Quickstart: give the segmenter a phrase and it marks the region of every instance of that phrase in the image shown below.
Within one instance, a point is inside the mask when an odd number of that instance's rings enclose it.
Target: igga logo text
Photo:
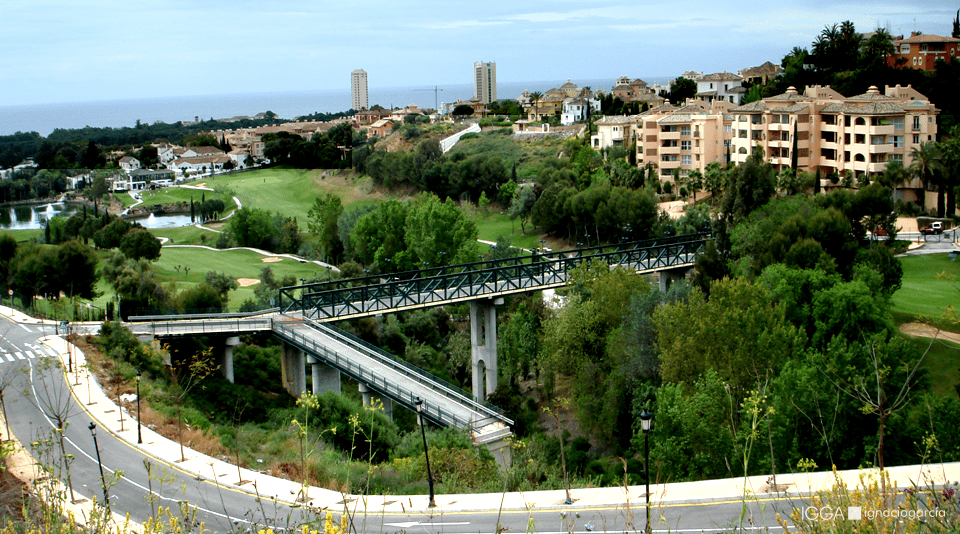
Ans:
[[[803,517],[809,521],[816,521],[820,520],[827,521],[831,521],[837,519],[847,519],[845,508],[824,506],[826,507],[805,507],[803,510]]]

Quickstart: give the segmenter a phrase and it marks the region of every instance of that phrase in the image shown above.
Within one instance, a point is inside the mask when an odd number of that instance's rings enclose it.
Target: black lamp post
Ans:
[[[420,397],[416,397],[415,403],[421,428],[421,432],[423,441],[425,456],[427,471],[427,476],[429,488],[429,502],[428,506],[431,508],[436,507],[435,501],[433,480],[430,466],[424,427],[424,419],[422,414],[424,401]]]
[[[92,421],[88,427],[92,435],[94,443],[101,477],[101,481],[103,489],[106,509],[109,511],[109,497],[105,480],[102,463],[99,451],[96,434],[96,424]]]
[[[645,408],[640,415],[641,422],[641,426],[644,436],[645,460],[646,500],[646,534],[651,534],[650,515],[650,500],[649,477],[649,458],[648,435],[652,425],[653,413]]]
[[[140,399],[140,385],[142,373],[139,369],[136,376],[137,400],[137,414],[138,436],[138,444],[142,444],[142,427],[141,422]]]

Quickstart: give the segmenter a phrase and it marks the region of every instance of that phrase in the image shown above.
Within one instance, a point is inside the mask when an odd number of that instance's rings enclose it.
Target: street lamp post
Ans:
[[[646,525],[645,534],[652,533],[650,521],[650,500],[649,477],[649,457],[648,436],[652,423],[653,413],[645,408],[640,415],[641,422],[641,426],[644,436],[645,459],[646,501]]]
[[[106,508],[109,512],[110,505],[109,504],[109,497],[103,470],[103,468],[98,446],[96,434],[96,424],[92,421],[88,427],[92,435],[95,447],[104,495],[104,499]]]
[[[142,427],[141,422],[140,399],[140,384],[142,376],[142,372],[138,369],[136,377],[137,399],[137,415],[138,437],[138,444],[142,444]]]
[[[420,397],[416,397],[415,404],[421,428],[421,433],[423,441],[427,471],[427,477],[429,488],[429,502],[428,506],[431,508],[436,507],[435,501],[433,480],[429,462],[427,443],[425,437],[423,410],[423,405],[424,401]]]

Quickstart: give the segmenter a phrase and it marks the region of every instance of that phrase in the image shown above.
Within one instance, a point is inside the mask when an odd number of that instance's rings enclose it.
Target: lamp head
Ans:
[[[646,433],[651,429],[653,414],[648,409],[644,408],[640,415],[641,423],[641,428],[644,433]]]
[[[420,397],[416,397],[415,404],[417,412],[420,413],[422,412],[423,401]]]
[[[136,376],[137,381],[140,382],[142,375],[142,371],[140,370],[138,370]]]
[[[96,435],[96,424],[93,422],[91,422],[88,427],[91,433],[95,438]]]

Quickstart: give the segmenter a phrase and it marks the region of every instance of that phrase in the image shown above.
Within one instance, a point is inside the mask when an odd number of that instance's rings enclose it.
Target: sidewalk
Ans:
[[[299,483],[267,475],[254,470],[245,469],[185,448],[186,461],[181,461],[180,445],[142,426],[143,444],[137,445],[137,420],[124,410],[122,431],[118,409],[114,402],[83,369],[86,357],[78,348],[72,347],[74,373],[65,373],[77,400],[103,430],[126,442],[166,466],[215,483],[227,488],[294,505],[301,490]],[[436,508],[428,509],[428,496],[390,495],[343,495],[335,491],[310,487],[307,493],[306,503],[314,508],[342,509],[345,502],[358,512],[407,514],[412,513],[438,514],[453,512],[494,510],[571,509],[563,503],[565,495],[563,490],[505,493],[437,495]],[[767,475],[752,477],[651,485],[651,505],[662,506],[683,503],[702,503],[773,497]],[[851,489],[861,487],[860,474],[876,477],[878,469],[833,472],[778,474],[775,480],[782,496],[803,496],[829,489],[840,479]],[[960,463],[887,467],[891,481],[899,488],[934,485],[938,486],[960,480]],[[644,486],[572,489],[571,494],[577,508],[634,506],[643,502]],[[67,342],[58,336],[47,336],[39,341],[60,355],[66,369]],[[0,306],[0,313],[19,321],[27,318],[14,310]]]

